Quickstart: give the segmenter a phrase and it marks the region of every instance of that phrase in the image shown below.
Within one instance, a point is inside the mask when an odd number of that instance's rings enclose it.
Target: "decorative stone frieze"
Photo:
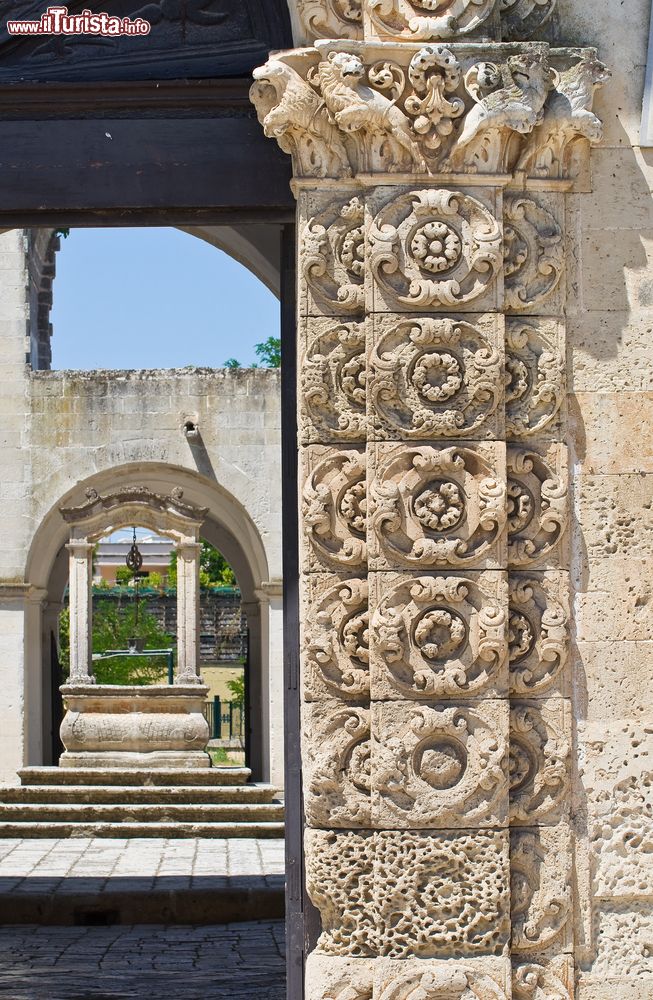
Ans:
[[[565,347],[564,331],[561,324],[554,320],[508,318],[506,323],[506,438],[511,441],[528,441],[534,437],[559,439],[566,400]]]
[[[305,32],[311,40],[319,38],[350,38],[355,39],[363,37],[362,16],[362,11],[364,0],[296,0],[296,6]]]
[[[300,400],[300,427],[303,442],[322,441],[364,442],[366,438],[366,391],[367,369],[365,328],[364,323],[339,321],[332,319],[307,320],[307,328],[299,364],[301,385]]]
[[[429,700],[465,696],[505,696],[507,683],[508,626],[507,599],[507,581],[504,574],[488,572],[456,576],[424,576],[375,573],[371,575],[370,670],[372,696],[375,700],[416,698]]]
[[[367,699],[370,695],[368,585],[367,579],[340,580],[336,575],[312,574],[306,582],[303,605],[301,645],[302,651],[302,677],[304,698],[308,701],[337,697],[345,701]]]
[[[484,959],[482,966],[468,959],[463,963],[450,960],[440,962],[424,960],[399,962],[395,961],[379,962],[374,987],[374,1000],[429,1000],[507,1000],[508,994],[502,984],[504,977],[502,963]]]
[[[568,810],[567,796],[570,778],[571,730],[570,703],[563,699],[552,699],[537,701],[512,701],[510,715],[510,825],[544,825],[557,823]]]
[[[307,702],[303,707],[302,720],[304,738],[303,749],[305,784],[305,812],[308,824],[317,827],[369,827],[371,823],[370,798],[370,727],[369,710],[344,705],[336,701]]]
[[[460,191],[432,188],[397,194],[397,190],[381,188],[368,201],[371,211],[378,210],[369,228],[369,277],[374,310],[441,309],[496,308],[498,300],[497,279],[502,263],[501,227],[494,205],[490,209],[480,200],[481,190],[476,188],[474,196]],[[492,195],[486,191],[486,200],[493,202]]]
[[[567,562],[565,535],[569,518],[567,451],[564,445],[553,444],[547,447],[527,450],[509,446],[507,452],[508,486],[508,566],[513,569],[564,567]]]
[[[366,37],[372,40],[376,38],[382,41],[429,41],[448,40],[475,32],[494,12],[498,0],[445,0],[438,2],[431,0],[364,0]]]
[[[559,954],[572,950],[572,859],[570,830],[565,824],[554,826],[511,830],[510,837],[511,899],[511,921],[512,927],[511,950],[514,955],[541,956],[547,953]]]
[[[535,313],[543,311],[556,314],[561,311],[563,299],[560,294],[553,296],[560,285],[564,269],[564,254],[563,231],[549,207],[545,207],[542,196],[507,194],[504,201],[504,262],[505,306],[508,311]],[[561,202],[556,198],[556,209],[561,212]]]
[[[392,958],[415,956],[423,959],[449,955],[453,943],[457,957],[500,956],[507,945],[510,929],[508,875],[508,836],[506,831],[416,833],[383,831],[354,833],[308,830],[306,836],[307,887],[311,900],[320,912],[322,930],[315,954],[351,957],[378,956]]]
[[[508,632],[509,636],[510,685],[511,694],[516,697],[546,696],[556,691],[567,693],[563,673],[569,657],[570,624],[569,580],[567,574],[552,571],[539,574],[510,573],[509,618]]]
[[[348,192],[337,197],[328,191],[323,193],[313,192],[307,196],[300,218],[299,237],[299,291],[302,310],[310,315],[343,316],[360,316],[364,311],[365,297],[364,280],[366,267],[365,246],[364,202],[360,193]]]
[[[507,823],[508,790],[506,785],[508,741],[508,701],[488,701],[469,706],[444,704],[423,706],[408,702],[377,702],[372,704],[372,815],[375,827],[416,829],[501,826]]]
[[[365,456],[360,450],[343,450],[315,445],[306,449],[304,453],[302,511],[304,530],[304,567],[312,571],[336,568],[347,569],[355,574],[366,567],[366,542],[367,498]]]
[[[272,56],[266,64],[255,71],[251,97],[266,135],[279,141],[281,148],[293,155],[295,177],[345,179],[357,175],[405,173],[416,175],[499,175],[513,172],[540,180],[574,179],[586,160],[589,146],[600,141],[603,126],[592,110],[594,91],[608,81],[610,73],[591,48],[550,50],[544,43],[524,42],[521,46],[493,44],[487,58],[479,58],[478,46],[463,44],[441,45],[435,37],[428,43],[387,47],[377,44],[318,42],[315,48]],[[367,0],[377,11],[416,7],[419,0]],[[475,17],[487,0],[448,0],[448,6],[463,6]],[[424,7],[424,23],[432,18]],[[530,0],[518,0],[522,9]]]
[[[475,439],[495,439],[503,434],[503,390],[501,374],[503,361],[503,323],[494,315],[458,317],[413,317],[395,315],[374,315],[369,374],[369,434],[376,439],[426,440],[436,436]]]
[[[502,444],[494,443],[441,447],[411,447],[380,443],[371,446],[370,489],[370,569],[410,568],[423,570],[450,567],[499,568],[505,565],[506,494]]]

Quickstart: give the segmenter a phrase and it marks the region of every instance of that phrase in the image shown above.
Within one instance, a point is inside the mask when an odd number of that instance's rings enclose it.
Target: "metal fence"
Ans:
[[[241,702],[222,700],[216,696],[213,700],[204,703],[204,713],[209,725],[210,740],[229,740],[240,741],[244,746],[245,731],[243,706]]]

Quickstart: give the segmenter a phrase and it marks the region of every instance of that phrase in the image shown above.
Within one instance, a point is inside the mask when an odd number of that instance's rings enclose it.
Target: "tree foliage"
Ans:
[[[239,677],[227,681],[226,684],[232,695],[232,703],[240,705],[244,705],[245,699],[245,677],[244,672]]]
[[[281,341],[279,337],[270,336],[264,341],[255,345],[255,352],[259,361],[254,363],[248,367],[257,368],[261,367],[268,368],[280,368],[281,364]],[[234,358],[229,358],[225,363],[224,367],[232,369],[242,368],[241,362]]]
[[[200,586],[206,588],[220,586],[236,587],[237,583],[235,575],[231,567],[219,551],[207,542],[202,540],[200,559]],[[167,576],[169,588],[177,588],[177,554],[175,550],[171,553]]]

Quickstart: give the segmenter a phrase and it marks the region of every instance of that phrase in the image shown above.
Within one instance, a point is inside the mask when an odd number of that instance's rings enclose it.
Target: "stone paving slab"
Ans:
[[[8,926],[0,928],[0,997],[10,1000],[179,1000],[285,1000],[284,921],[270,921],[210,926],[166,926],[74,927]]]

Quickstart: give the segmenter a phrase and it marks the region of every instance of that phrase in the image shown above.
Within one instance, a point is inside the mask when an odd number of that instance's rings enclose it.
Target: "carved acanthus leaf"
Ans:
[[[544,701],[513,702],[510,715],[510,824],[527,826],[539,823],[556,823],[567,806],[567,796],[569,785],[569,761],[571,749],[571,733],[567,702],[562,699],[552,699]]]
[[[366,567],[366,524],[367,504],[364,454],[356,450],[340,451],[313,445],[307,452],[308,470],[303,491],[303,520],[305,536],[305,565],[316,568],[349,568],[354,571]]]
[[[306,602],[302,640],[304,695],[307,700],[320,700],[326,697],[338,697],[344,700],[360,700],[369,697],[370,689],[368,623],[368,585],[366,580],[348,580],[334,582],[335,577],[320,577],[311,578],[310,600]]]
[[[365,329],[363,324],[318,320],[309,323],[308,342],[300,360],[301,414],[303,441],[364,441],[366,434],[366,374]]]
[[[337,314],[358,315],[364,311],[365,246],[364,217],[364,204],[357,195],[346,200],[330,200],[301,226],[299,236],[300,278],[306,288],[306,295],[310,294],[314,309],[329,315]]]
[[[504,205],[504,274],[506,307],[513,311],[532,310],[546,300],[559,283],[564,267],[564,249],[562,232],[553,215],[533,199],[520,196],[507,196]]]
[[[494,10],[497,0],[367,0],[366,6],[369,13],[369,20],[372,33],[382,40],[399,40],[434,41],[458,38],[473,32],[478,29]]]
[[[544,453],[509,447],[507,453],[508,483],[508,551],[509,567],[518,569],[543,565],[550,567],[565,565],[566,553],[562,546],[569,518],[569,513],[566,448],[562,445],[553,445]]]
[[[511,900],[511,953],[516,954],[540,953],[555,943],[565,949],[569,947],[570,923],[572,913],[571,868],[571,849],[569,829],[564,823],[553,827],[541,827],[529,830],[513,829],[510,834]]]
[[[506,326],[506,435],[509,440],[527,439],[535,435],[553,436],[558,429],[559,414],[566,397],[566,362],[564,350],[564,335],[562,326],[554,321],[508,319]]]
[[[295,0],[301,22],[307,37],[311,41],[320,38],[338,38],[363,39],[362,12],[363,0]]]
[[[549,572],[536,576],[510,574],[509,638],[510,650],[510,685],[512,694],[522,696],[539,695],[550,690],[555,684],[560,682],[563,669],[568,660],[570,623],[569,618],[569,587],[567,574]]]

